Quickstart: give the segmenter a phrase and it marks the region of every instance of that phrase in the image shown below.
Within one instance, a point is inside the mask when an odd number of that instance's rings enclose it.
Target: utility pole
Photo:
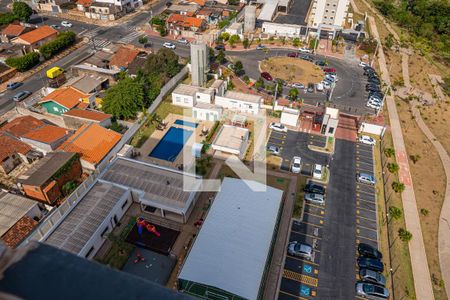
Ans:
[[[279,82],[277,81],[275,88],[274,98],[272,107],[272,111],[276,110],[275,109],[275,102],[277,98],[278,86]]]
[[[375,49],[374,54],[372,58],[370,63],[370,67],[373,67],[373,64],[378,50],[380,45],[380,41],[378,39],[377,41],[377,45]]]

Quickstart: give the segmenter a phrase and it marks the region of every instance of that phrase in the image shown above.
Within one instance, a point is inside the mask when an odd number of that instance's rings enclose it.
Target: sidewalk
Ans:
[[[400,166],[399,176],[405,185],[405,189],[402,195],[404,214],[406,229],[412,233],[413,237],[409,244],[409,248],[416,295],[416,299],[424,299],[429,300],[434,299],[433,291],[423,239],[421,227],[416,200],[408,162],[406,149],[403,138],[401,126],[394,98],[389,95],[386,99],[392,135],[397,161]],[[389,85],[391,84],[383,48],[379,46],[378,60],[383,81]],[[373,16],[369,16],[369,25],[372,33],[375,39],[380,40],[375,21]]]

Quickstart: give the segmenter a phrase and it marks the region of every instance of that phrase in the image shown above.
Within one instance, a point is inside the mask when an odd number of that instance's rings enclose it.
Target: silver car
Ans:
[[[369,269],[361,269],[359,272],[360,277],[362,281],[373,283],[380,285],[385,286],[386,281],[384,276],[380,273]]]
[[[357,180],[360,184],[361,183],[372,185],[375,185],[376,181],[374,177],[374,176],[371,175],[366,173],[358,173],[357,176]]]
[[[316,204],[322,205],[326,204],[325,203],[324,195],[315,193],[305,193],[304,198],[305,200]]]
[[[304,258],[308,260],[312,260],[312,257],[313,249],[311,245],[305,243],[301,243],[297,241],[294,241],[289,243],[288,248],[288,254],[293,255],[291,256],[296,256]]]
[[[12,100],[17,102],[21,101],[31,95],[31,92],[27,91],[22,91],[14,95],[14,98],[13,96]]]
[[[388,299],[389,297],[389,291],[385,288],[381,286],[370,283],[360,282],[358,282],[355,287],[356,293],[359,297],[360,296],[370,299]]]
[[[274,155],[278,155],[280,154],[280,150],[277,146],[273,145],[268,145],[267,147],[267,151],[272,154]]]

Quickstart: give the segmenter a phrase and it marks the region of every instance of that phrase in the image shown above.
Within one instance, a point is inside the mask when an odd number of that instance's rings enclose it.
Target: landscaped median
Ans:
[[[308,145],[308,147],[310,150],[320,152],[329,154],[333,154],[335,149],[335,138],[331,137],[327,137],[326,141],[326,145],[324,147],[320,147],[315,145]]]

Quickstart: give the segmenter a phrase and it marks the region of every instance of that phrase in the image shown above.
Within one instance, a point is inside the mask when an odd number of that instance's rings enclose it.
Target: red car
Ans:
[[[327,73],[336,73],[336,69],[334,68],[324,68],[323,71]]]
[[[298,57],[298,53],[292,52],[287,54],[288,57],[297,58]]]
[[[273,81],[273,77],[267,72],[263,72],[259,75],[261,75],[261,77],[269,81]]]

